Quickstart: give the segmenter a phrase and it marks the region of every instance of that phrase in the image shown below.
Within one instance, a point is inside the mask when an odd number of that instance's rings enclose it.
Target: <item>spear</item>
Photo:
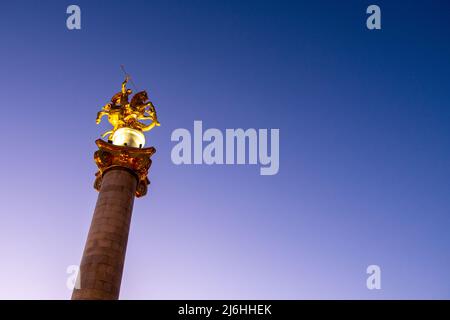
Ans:
[[[137,87],[131,78],[131,77],[126,71],[124,65],[121,65],[121,69],[124,73],[126,77],[128,77],[130,82],[133,86],[136,91],[138,91]]]

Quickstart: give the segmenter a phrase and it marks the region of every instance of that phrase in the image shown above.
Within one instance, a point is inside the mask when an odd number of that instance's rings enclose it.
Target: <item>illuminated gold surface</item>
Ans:
[[[101,136],[104,137],[109,134],[108,140],[112,141],[115,132],[121,128],[130,128],[144,132],[151,130],[156,126],[160,126],[157,116],[155,107],[149,99],[146,91],[142,91],[135,94],[131,100],[131,102],[128,102],[128,97],[133,92],[125,87],[129,79],[128,75],[122,84],[121,92],[117,93],[112,97],[110,102],[103,106],[102,110],[97,113],[96,123],[99,124],[103,116],[107,115],[109,123],[113,126],[112,130],[106,132]],[[152,120],[148,125],[139,120]]]
[[[135,129],[124,127],[115,131],[112,138],[112,142],[114,145],[123,146],[127,146],[137,148],[141,148],[145,146],[145,138],[144,134],[140,131]]]
[[[96,178],[94,184],[94,188],[99,191],[101,186],[103,174],[108,170],[119,167],[127,169],[131,172],[136,175],[138,181],[135,194],[138,198],[144,196],[147,192],[147,187],[150,183],[148,176],[148,172],[152,162],[151,157],[156,151],[154,147],[144,148],[138,148],[114,145],[106,142],[99,138],[96,142],[99,149],[94,153],[94,159],[99,169],[96,174]]]
[[[108,135],[109,143],[101,139],[96,140],[97,150],[93,155],[98,168],[94,185],[99,194],[81,263],[78,276],[80,280],[79,287],[75,288],[72,295],[72,300],[118,299],[119,295],[134,199],[146,195],[149,183],[148,173],[152,163],[151,157],[156,151],[154,147],[144,148],[145,142],[144,132],[160,125],[157,119],[155,107],[149,100],[146,91],[137,92],[129,103],[128,99],[132,91],[126,88],[129,79],[128,75],[122,85],[121,91],[113,96],[110,103],[106,104],[97,115],[97,125],[106,114],[113,128],[101,137]],[[152,120],[148,125],[139,120]]]

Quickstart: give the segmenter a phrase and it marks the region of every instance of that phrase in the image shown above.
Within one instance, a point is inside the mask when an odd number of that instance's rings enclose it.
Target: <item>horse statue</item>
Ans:
[[[161,126],[157,118],[155,107],[149,99],[146,91],[142,91],[135,94],[128,104],[128,96],[133,92],[125,87],[128,80],[128,76],[122,84],[122,91],[114,95],[109,103],[102,107],[102,110],[97,113],[96,123],[99,124],[103,116],[107,115],[109,123],[113,126],[113,129],[106,132],[101,136],[104,137],[109,134],[108,140],[111,141],[115,132],[122,127],[129,127],[144,132],[151,130],[156,126]],[[151,120],[152,122],[148,125],[144,123],[140,122],[140,120]]]
[[[161,126],[157,118],[156,110],[154,106],[151,101],[149,101],[148,95],[146,91],[142,91],[135,94],[132,99],[129,108],[125,108],[125,116],[124,120],[126,124],[133,128],[144,132],[148,131],[152,129],[156,126]],[[151,120],[151,123],[147,125],[143,123],[139,122],[139,120]]]

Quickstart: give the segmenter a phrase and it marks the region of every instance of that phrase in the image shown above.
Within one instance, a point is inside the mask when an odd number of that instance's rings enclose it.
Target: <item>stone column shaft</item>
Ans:
[[[118,299],[123,271],[129,231],[130,227],[134,198],[145,196],[149,182],[147,175],[152,162],[150,158],[155,152],[155,148],[138,148],[114,145],[99,139],[95,142],[99,148],[95,153],[94,158],[99,170],[96,174],[94,186],[99,192],[97,202],[81,261],[77,284],[72,295],[72,300]]]
[[[75,289],[71,299],[118,299],[125,258],[128,237],[136,188],[138,180],[134,174],[123,168],[115,168],[104,173],[100,190],[80,267],[80,289]]]

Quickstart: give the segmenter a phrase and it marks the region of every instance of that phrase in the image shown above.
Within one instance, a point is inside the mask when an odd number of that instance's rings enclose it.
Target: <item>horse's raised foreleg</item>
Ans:
[[[155,118],[152,116],[142,116],[144,117],[139,117],[138,120],[152,120]]]
[[[144,132],[148,131],[154,128],[157,123],[155,122],[153,122],[147,126],[144,126],[140,129]]]
[[[99,111],[97,114],[96,123],[98,124],[100,123],[103,116],[108,114],[108,112],[104,111]]]

